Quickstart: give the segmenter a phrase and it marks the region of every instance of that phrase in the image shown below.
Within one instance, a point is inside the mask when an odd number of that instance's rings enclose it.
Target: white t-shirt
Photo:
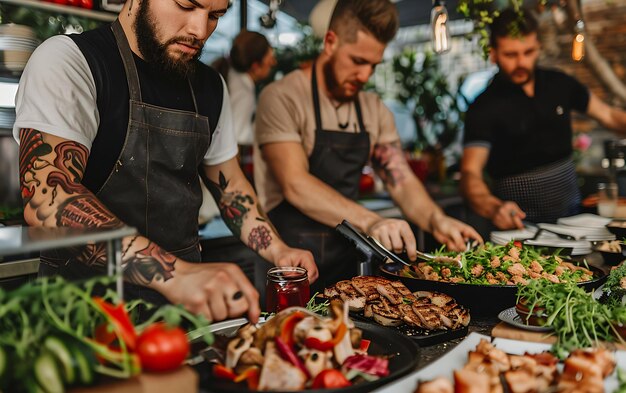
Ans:
[[[246,73],[240,73],[232,69],[228,73],[228,86],[230,93],[230,102],[234,120],[234,128],[237,138],[238,145],[253,145],[253,117],[255,112],[256,102],[254,80]]]
[[[101,115],[98,111],[96,86],[88,64],[81,51],[71,38],[64,36],[55,36],[42,43],[33,53],[21,77],[15,101],[16,109],[16,119],[13,129],[13,135],[19,144],[19,129],[30,128],[80,143],[90,150],[97,133]],[[225,162],[237,155],[237,145],[235,137],[229,96],[226,84],[222,78],[223,88],[223,98],[220,116],[216,128],[213,132],[211,143],[204,157],[204,164],[215,165]]]

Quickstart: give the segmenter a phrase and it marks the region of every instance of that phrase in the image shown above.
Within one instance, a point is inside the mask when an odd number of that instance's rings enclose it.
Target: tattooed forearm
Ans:
[[[177,260],[176,257],[168,253],[150,241],[147,246],[140,250],[132,252],[126,252],[124,257],[123,264],[124,273],[127,279],[133,283],[146,286],[155,281],[167,281],[173,277],[174,266]],[[134,242],[132,240],[129,246],[130,248]]]
[[[214,182],[203,176],[203,178],[208,189],[218,203],[218,208],[225,223],[235,236],[241,237],[241,231],[244,221],[254,202],[253,198],[238,191],[231,192],[226,190],[229,184],[222,172],[219,172],[219,184]]]
[[[252,229],[248,237],[248,247],[252,249],[256,252],[266,249],[270,246],[272,238],[271,234],[267,227],[261,225],[256,227]]]
[[[90,195],[78,195],[67,199],[59,205],[60,209],[57,212],[57,222],[58,226],[82,227],[115,228],[122,226],[121,221],[108,212],[99,200]]]
[[[43,141],[42,133],[32,129],[21,129],[21,141],[19,150],[20,162],[19,166],[20,170],[21,192],[25,204],[28,203],[35,193],[35,189],[40,183],[35,174],[35,169],[41,169],[41,165],[37,165],[38,162],[48,164],[40,158],[52,152],[52,147]]]
[[[377,171],[377,172],[385,184],[393,187],[401,183],[405,180],[406,174],[410,169],[408,166],[403,154],[401,147],[393,144],[379,144],[374,147],[372,162]]]

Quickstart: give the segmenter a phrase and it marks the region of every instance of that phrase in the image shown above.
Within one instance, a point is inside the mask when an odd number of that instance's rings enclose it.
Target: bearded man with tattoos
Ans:
[[[444,214],[428,195],[425,189],[410,169],[402,153],[392,114],[375,94],[360,91],[382,59],[386,44],[393,39],[398,28],[397,10],[389,0],[339,0],[331,18],[329,29],[324,38],[324,49],[311,68],[296,71],[266,87],[260,96],[256,114],[256,140],[263,154],[254,156],[255,180],[261,203],[288,244],[311,250],[320,269],[318,288],[355,275],[357,262],[352,251],[332,229],[344,219],[379,240],[384,246],[397,252],[405,250],[411,260],[416,258],[416,241],[408,223],[403,220],[383,218],[355,202],[362,168],[370,159],[394,201],[399,205],[407,219],[433,234],[436,239],[454,250],[463,249],[468,238],[482,240],[473,228]]]
[[[201,201],[200,176],[218,203],[222,216],[232,232],[262,257],[278,266],[299,266],[307,268],[311,282],[317,278],[317,269],[310,252],[289,247],[281,240],[259,205],[252,187],[245,178],[237,162],[237,148],[225,83],[218,74],[197,60],[204,44],[227,9],[229,0],[128,0],[115,23],[82,34],[51,37],[34,52],[22,76],[16,100],[17,117],[13,133],[20,144],[20,170],[25,220],[30,226],[92,228],[112,228],[127,225],[137,228],[139,236],[122,239],[123,263],[127,297],[139,297],[156,304],[167,302],[179,304],[214,321],[244,315],[256,323],[260,312],[257,292],[238,267],[230,263],[200,263],[200,255],[197,221]],[[105,245],[95,244],[79,250],[59,250],[41,255],[40,275],[60,274],[70,279],[79,279],[105,273]]]

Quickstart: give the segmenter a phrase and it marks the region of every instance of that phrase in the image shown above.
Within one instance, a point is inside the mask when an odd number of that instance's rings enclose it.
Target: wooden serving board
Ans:
[[[536,332],[520,329],[504,322],[500,322],[492,329],[491,334],[492,337],[496,337],[516,340],[552,344],[556,342],[556,337],[550,334],[552,332]],[[609,348],[613,347],[620,350],[626,350],[626,345],[618,343],[609,343]]]

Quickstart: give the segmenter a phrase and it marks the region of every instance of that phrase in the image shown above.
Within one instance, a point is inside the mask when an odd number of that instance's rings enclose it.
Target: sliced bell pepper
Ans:
[[[366,339],[362,339],[360,343],[360,345],[359,349],[364,352],[367,352],[371,343],[371,341]]]
[[[322,341],[314,337],[310,337],[305,339],[304,344],[307,348],[316,350],[324,352],[332,350],[334,348],[334,344],[332,340],[328,341]]]
[[[217,378],[225,380],[234,381],[237,377],[233,370],[225,366],[220,364],[217,364],[213,366],[213,370],[212,371],[214,376]]]
[[[304,344],[307,348],[313,349],[321,351],[328,351],[332,350],[335,346],[341,342],[347,332],[347,327],[345,323],[341,323],[338,328],[334,338],[328,341],[322,341],[314,337],[310,337],[305,339]]]
[[[280,337],[276,337],[275,341],[277,349],[281,357],[300,369],[307,377],[307,379],[310,378],[310,374],[302,362],[292,348],[285,343]]]
[[[250,367],[240,374],[234,378],[234,382],[238,383],[244,381],[246,381],[249,390],[255,391],[258,390],[259,380],[260,376],[260,372],[258,367]]]
[[[285,318],[282,322],[280,328],[280,336],[281,340],[292,348],[295,341],[293,336],[293,332],[296,324],[307,316],[301,311],[295,311],[290,315]]]
[[[117,305],[114,305],[99,297],[93,297],[94,302],[98,305],[103,312],[107,316],[109,321],[114,327],[119,336],[129,350],[133,352],[136,347],[137,336],[134,327],[126,310],[123,302]]]

